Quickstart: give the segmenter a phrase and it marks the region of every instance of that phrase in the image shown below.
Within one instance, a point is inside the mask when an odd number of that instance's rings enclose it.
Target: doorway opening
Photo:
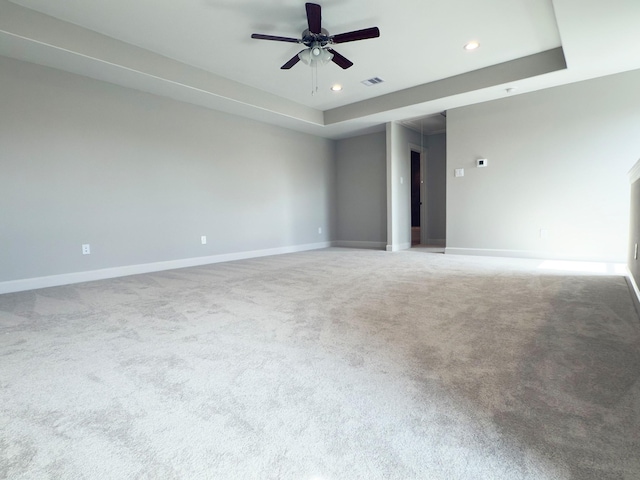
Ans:
[[[411,144],[410,154],[411,188],[410,194],[411,198],[411,247],[418,251],[432,253],[444,253],[444,242],[440,243],[431,239],[432,219],[429,218],[429,203],[431,199],[432,192],[428,192],[427,186],[429,178],[427,164],[427,151],[424,147]]]
[[[404,126],[420,135],[412,143],[410,140],[408,150],[401,166],[411,183],[407,184],[403,201],[406,205],[402,221],[404,244],[420,251],[444,253],[446,243],[446,113],[443,112],[401,122]]]
[[[422,241],[422,200],[422,180],[421,157],[420,152],[411,149],[411,246],[421,245]]]

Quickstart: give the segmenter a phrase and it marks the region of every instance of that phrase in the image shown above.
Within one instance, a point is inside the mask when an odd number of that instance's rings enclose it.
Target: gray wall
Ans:
[[[636,285],[640,285],[640,259],[635,258],[635,244],[640,245],[640,180],[635,180],[631,186],[630,213],[630,231],[627,261],[628,268],[635,281]]]
[[[344,245],[353,245],[377,247],[386,245],[387,232],[386,165],[386,140],[384,132],[350,138],[338,141],[336,146],[337,192],[337,239]]]
[[[0,57],[0,281],[19,279],[186,258],[324,242],[334,238],[335,196],[335,142],[314,137],[43,67]],[[82,243],[91,243],[92,255],[81,256]],[[208,235],[208,245],[200,245],[200,235]]]
[[[617,261],[625,262],[627,258],[629,207],[629,186],[627,173],[640,156],[640,70],[447,111],[447,252],[478,253]],[[488,158],[488,168],[475,168],[476,158]],[[454,168],[465,168],[465,177],[454,178]],[[540,229],[548,230],[548,238],[541,238]]]
[[[427,151],[426,181],[427,187],[427,227],[429,243],[444,242],[446,239],[446,133],[431,135],[425,136]]]

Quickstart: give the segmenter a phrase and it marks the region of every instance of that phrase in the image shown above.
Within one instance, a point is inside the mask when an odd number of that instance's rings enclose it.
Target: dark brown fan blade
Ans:
[[[336,44],[349,42],[379,37],[380,33],[378,27],[373,27],[365,29],[339,34],[331,37],[331,41]]]
[[[256,39],[268,40],[286,42],[296,43],[300,43],[300,40],[294,38],[288,37],[274,36],[270,35],[258,34],[255,33],[251,35],[251,38]]]
[[[342,68],[342,69],[346,69],[350,68],[353,64],[353,62],[352,62],[345,57],[340,54],[336,51],[332,49],[331,50],[331,51],[333,55],[332,61]]]
[[[299,54],[297,54],[293,57],[280,68],[282,69],[289,69],[291,68],[300,61]],[[304,51],[303,49],[301,52]]]
[[[317,34],[321,33],[321,6],[317,4],[311,3],[305,3],[308,23],[309,32]]]

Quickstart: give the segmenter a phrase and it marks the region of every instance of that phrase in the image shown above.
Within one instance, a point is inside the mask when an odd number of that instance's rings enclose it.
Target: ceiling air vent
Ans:
[[[382,81],[385,81],[378,77],[374,77],[360,82],[367,86],[370,86],[378,84],[384,82]]]

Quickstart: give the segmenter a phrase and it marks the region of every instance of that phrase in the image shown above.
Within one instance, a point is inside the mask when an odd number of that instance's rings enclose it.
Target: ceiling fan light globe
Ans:
[[[311,51],[310,49],[306,49],[298,54],[299,59],[306,65],[310,65],[313,59],[312,56]]]
[[[328,50],[323,48],[317,47],[313,47],[305,50],[299,53],[298,56],[299,58],[304,64],[312,66],[319,65],[324,65],[331,61],[334,55]]]
[[[325,49],[323,49],[320,58],[317,60],[323,65],[331,61],[332,60],[334,55],[329,51]]]

